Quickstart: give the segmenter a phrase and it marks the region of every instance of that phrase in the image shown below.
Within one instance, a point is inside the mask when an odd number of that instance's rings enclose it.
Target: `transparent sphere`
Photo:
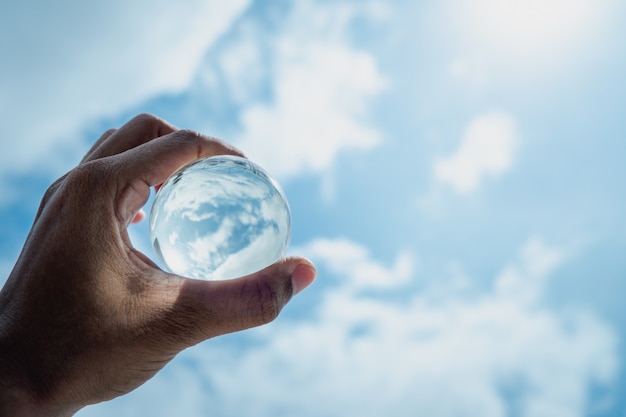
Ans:
[[[280,187],[261,167],[246,159],[233,156],[214,156],[190,164],[175,173],[163,183],[154,200],[150,215],[150,232],[155,251],[166,269],[179,275],[199,279],[212,280],[236,278],[259,270],[271,264],[283,256],[290,240],[291,224],[290,208]]]

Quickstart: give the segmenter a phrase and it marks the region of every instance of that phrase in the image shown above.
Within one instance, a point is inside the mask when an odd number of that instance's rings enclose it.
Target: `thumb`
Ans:
[[[274,320],[293,295],[310,285],[316,277],[316,270],[312,263],[304,258],[291,257],[283,259],[260,271],[238,279],[222,281],[205,281],[181,278],[178,296],[164,323],[166,332],[187,333],[179,339],[185,344],[181,349],[193,345],[209,338],[266,324]]]

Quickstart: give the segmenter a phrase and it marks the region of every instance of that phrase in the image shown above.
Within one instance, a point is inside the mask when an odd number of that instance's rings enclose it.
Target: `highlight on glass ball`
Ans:
[[[271,264],[283,256],[289,243],[291,230],[291,217],[288,203],[278,183],[258,165],[244,158],[222,155],[199,160],[182,168],[165,181],[155,196],[150,215],[150,230],[153,246],[165,269],[173,273],[187,277],[206,280],[232,279],[255,272]]]

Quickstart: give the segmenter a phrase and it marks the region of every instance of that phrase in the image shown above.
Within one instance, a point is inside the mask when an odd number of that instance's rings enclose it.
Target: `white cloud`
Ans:
[[[536,238],[532,238],[523,246],[520,256],[520,260],[514,264],[506,266],[496,279],[495,288],[499,295],[504,298],[509,298],[518,302],[535,302],[542,294],[544,287],[544,282],[551,271],[563,261],[565,254],[560,250],[554,248],[546,247],[540,239]]]
[[[207,251],[198,255],[202,259],[207,259],[207,253],[223,262],[214,271],[210,273],[211,279],[227,279],[244,276],[264,268],[279,259],[283,254],[283,245],[278,232],[272,228],[267,228],[261,229],[261,232],[254,236],[254,240],[247,246],[235,253],[229,254],[219,245],[206,245]],[[217,252],[214,248],[218,248]]]
[[[408,283],[415,271],[415,258],[408,252],[399,253],[391,268],[387,267],[378,262],[372,260],[367,248],[345,239],[339,239],[335,240],[323,238],[319,238],[312,241],[305,246],[292,249],[293,252],[298,254],[316,259],[324,259],[331,272],[342,280],[344,286],[356,289],[371,288],[393,288]]]
[[[341,46],[314,44],[300,47],[294,42],[284,48],[291,50],[286,55],[295,55],[282,64],[276,77],[276,100],[270,105],[257,105],[246,109],[242,116],[244,131],[238,144],[249,154],[271,168],[275,175],[283,177],[309,171],[320,172],[329,167],[339,152],[349,149],[370,149],[380,143],[381,137],[377,131],[362,124],[363,104],[371,96],[381,91],[384,85],[371,56],[353,51]]]
[[[4,2],[0,8],[0,55],[4,58],[0,70],[0,110],[3,116],[2,153],[0,157],[0,179],[9,173],[22,173],[37,169],[59,171],[68,169],[68,163],[77,161],[84,150],[78,136],[79,131],[95,120],[116,115],[128,108],[156,94],[179,90],[187,86],[204,52],[248,5],[248,0],[215,3],[201,0],[136,2],[117,0],[105,2],[84,2],[68,0],[60,2]]]
[[[452,155],[437,160],[434,167],[435,178],[440,182],[450,185],[455,191],[461,194],[467,194],[477,189],[485,176],[497,176],[507,171],[512,166],[515,151],[519,141],[515,120],[508,114],[501,112],[495,112],[478,117],[471,122],[465,131],[458,149]]]
[[[320,173],[330,168],[339,153],[348,150],[369,150],[381,142],[383,135],[367,122],[368,103],[388,87],[389,82],[379,71],[376,60],[371,54],[353,49],[348,42],[348,26],[356,15],[363,12],[372,18],[382,18],[381,8],[329,3],[324,5],[306,1],[297,3],[269,34],[266,29],[242,23],[244,36],[225,51],[218,60],[235,99],[243,101],[244,105],[240,118],[241,132],[231,139],[247,154],[280,179],[307,172]],[[259,89],[258,83],[269,81],[271,100],[250,96]]]
[[[506,415],[509,405],[501,395],[506,388],[519,396],[523,415],[583,415],[588,400],[586,391],[589,383],[609,384],[616,373],[616,341],[613,332],[601,321],[581,311],[571,315],[548,310],[536,303],[502,297],[498,291],[491,292],[475,302],[452,296],[438,304],[431,302],[427,293],[415,295],[408,305],[352,294],[339,288],[329,289],[318,306],[316,320],[297,326],[285,324],[276,332],[267,332],[267,345],[249,352],[237,361],[236,368],[214,372],[216,382],[223,387],[214,398],[228,397],[220,403],[225,404],[223,415],[235,415],[244,399],[256,416],[289,415],[280,409],[293,410],[303,416],[381,415],[408,416],[418,415],[455,416],[472,409],[471,415],[497,416]],[[363,262],[363,248],[345,241],[319,241],[311,244],[314,259],[331,270],[349,287],[358,279],[359,268],[347,269],[341,266]],[[516,262],[523,276],[520,285],[540,287],[535,277],[545,276],[563,260],[562,251],[546,245],[535,237],[525,243]],[[247,380],[255,390],[241,389],[240,382]]]
[[[532,238],[522,246],[519,256],[512,262],[519,275],[518,288],[538,295],[534,298],[515,298],[502,293],[498,287],[471,301],[452,291],[445,299],[431,297],[428,289],[412,295],[410,301],[402,303],[352,290],[362,271],[358,265],[369,265],[383,274],[393,274],[394,268],[385,268],[360,245],[346,240],[316,240],[305,246],[318,265],[337,275],[336,285],[328,285],[305,320],[298,322],[282,320],[248,333],[253,340],[237,348],[209,342],[186,352],[169,368],[129,398],[85,410],[82,416],[148,414],[156,416],[167,414],[158,404],[168,407],[180,401],[189,417],[207,413],[223,416],[255,415],[259,417],[304,416],[403,416],[426,415],[434,417],[468,415],[499,417],[504,415],[543,416],[583,416],[587,407],[594,407],[587,392],[590,385],[611,386],[618,368],[616,335],[604,322],[584,311],[563,312],[545,308],[540,299],[542,285],[538,277],[544,279],[566,259],[563,250],[548,245],[538,238]],[[378,282],[366,280],[362,288],[378,289]],[[141,409],[136,405],[139,399],[146,400]]]

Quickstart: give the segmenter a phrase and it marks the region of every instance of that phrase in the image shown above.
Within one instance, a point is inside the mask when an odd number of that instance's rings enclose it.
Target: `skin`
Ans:
[[[151,187],[157,186],[178,168],[196,159],[221,154],[242,155],[238,150],[218,140],[185,130],[179,130],[154,116],[140,115],[119,129],[107,131],[94,145],[79,165],[52,185],[45,194],[20,256],[0,294],[0,416],[70,416],[83,407],[128,393],[152,377],[183,349],[213,337],[265,324],[273,320],[292,296],[312,283],[316,274],[314,267],[308,260],[296,257],[282,259],[263,270],[242,278],[226,281],[198,281],[166,273],[133,247],[128,237],[127,225],[144,217],[141,208],[148,199]]]

